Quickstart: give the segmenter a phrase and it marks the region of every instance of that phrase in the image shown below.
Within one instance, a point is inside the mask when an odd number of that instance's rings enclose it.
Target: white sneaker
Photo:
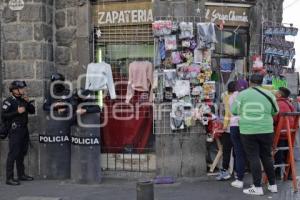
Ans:
[[[277,185],[268,185],[268,190],[272,193],[277,193],[278,191]]]
[[[239,188],[243,188],[243,181],[236,180],[232,182],[231,185],[232,187]]]
[[[252,186],[250,188],[246,189],[243,190],[243,193],[251,195],[264,195],[262,187],[258,187]]]

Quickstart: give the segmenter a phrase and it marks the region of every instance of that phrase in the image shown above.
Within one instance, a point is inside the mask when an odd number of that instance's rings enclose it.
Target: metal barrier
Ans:
[[[153,148],[145,148],[141,149],[133,148],[135,149],[130,149],[130,151],[124,151],[120,153],[109,153],[112,152],[116,152],[115,150],[119,149],[121,148],[113,147],[104,147],[103,149],[102,147],[101,160],[101,167],[103,171],[115,171],[138,172],[144,172],[146,173],[155,172],[156,168],[156,158],[155,153]],[[136,153],[138,152],[144,152],[142,153]],[[109,151],[109,150],[113,150],[114,151]]]

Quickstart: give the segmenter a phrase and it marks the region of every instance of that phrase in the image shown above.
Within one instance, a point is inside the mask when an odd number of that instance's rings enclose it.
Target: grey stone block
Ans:
[[[66,47],[65,47],[59,46],[61,47],[56,47],[55,50],[55,62],[59,64],[66,65],[70,62],[71,52],[70,53],[70,48]]]
[[[5,43],[3,49],[3,56],[4,60],[13,60],[20,59],[20,45],[17,43]]]
[[[40,21],[45,22],[46,20],[46,11],[45,6],[41,5],[27,4],[25,4],[24,8],[20,12],[20,21],[27,22],[33,22]]]
[[[55,24],[57,29],[59,29],[63,27],[65,27],[65,20],[66,22],[65,17],[65,11],[60,11],[56,13],[55,16]]]
[[[52,62],[42,61],[36,61],[36,79],[50,79],[51,74],[55,72],[54,66]]]
[[[48,0],[47,3],[49,5],[53,5],[54,0]]]
[[[66,80],[68,81],[72,81],[77,79],[77,77],[73,71],[75,69],[72,66],[68,65],[62,65],[56,64],[55,69],[56,67],[57,72],[62,74],[64,75]]]
[[[77,11],[76,13],[77,9],[75,8],[71,8],[73,9],[68,9],[67,12],[67,26],[76,26],[77,22]]]
[[[75,38],[76,34],[76,29],[72,28],[73,29],[69,29],[65,28],[67,29],[62,29],[57,31],[56,34],[56,39],[58,46],[71,46],[71,45]]]
[[[51,26],[44,24],[35,24],[34,27],[34,40],[39,41],[44,40],[48,42],[52,42],[53,38],[53,30]]]
[[[91,47],[89,41],[89,40],[86,36],[86,38],[81,37],[77,39],[77,44],[76,46],[81,48],[76,48],[77,50],[77,60],[79,61],[79,65],[80,69],[86,70],[82,68],[84,67],[82,66],[87,66],[91,61],[91,53],[92,55]],[[80,74],[82,72],[81,70]],[[74,56],[73,59],[74,61]]]
[[[47,58],[45,58],[49,61],[53,61],[54,60],[53,51],[53,44],[51,43],[47,43],[49,44],[45,44],[47,51]]]
[[[189,16],[189,14],[187,14],[186,5],[186,1],[184,2],[173,2],[171,3],[172,11],[173,12],[171,12],[173,16]]]
[[[51,7],[46,7],[46,24],[48,24],[52,25],[53,23],[53,8]]]
[[[5,7],[2,14],[3,22],[6,23],[15,22],[17,20],[17,16],[15,11],[13,11],[7,7]]]
[[[44,82],[41,80],[35,80],[33,81],[26,81],[26,82],[28,86],[28,96],[31,97],[42,97],[43,95],[43,90],[40,88],[44,88],[42,87]]]
[[[22,58],[25,59],[45,59],[47,55],[47,51],[46,47],[43,43],[35,42],[29,42],[27,43],[23,43],[22,46],[21,50],[22,52]]]
[[[77,53],[78,49],[77,51],[77,45],[73,45],[71,48],[71,52],[72,58],[73,61],[78,60],[78,53],[77,55],[78,51]]]
[[[34,71],[33,62],[23,62],[7,61],[4,66],[5,70],[4,77],[6,79],[30,79],[34,78]]]
[[[59,0],[61,1],[56,1],[55,7],[56,5],[56,9],[61,9],[65,8],[74,7],[77,5],[77,0]]]
[[[31,24],[15,24],[11,25],[3,25],[3,29],[4,37],[6,41],[21,41],[32,40],[33,36],[33,29]]]
[[[90,11],[91,9],[90,4],[87,3],[81,6],[77,7],[77,36],[80,37],[90,37],[91,27],[91,22]]]

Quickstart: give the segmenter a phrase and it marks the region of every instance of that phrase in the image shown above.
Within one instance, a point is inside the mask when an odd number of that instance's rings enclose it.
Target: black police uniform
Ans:
[[[3,120],[7,121],[9,125],[9,136],[8,134],[9,142],[9,151],[7,159],[6,176],[8,181],[13,179],[14,173],[13,175],[14,169],[14,164],[16,161],[17,172],[18,178],[22,180],[25,176],[24,158],[27,153],[28,149],[29,141],[29,133],[27,125],[28,123],[28,114],[35,114],[35,108],[32,101],[28,102],[21,97],[10,96],[3,102],[2,111],[2,116]],[[25,112],[21,114],[18,112],[18,107],[25,107]]]
[[[72,144],[71,148],[72,152],[71,161],[71,180],[77,183],[81,183],[96,184],[101,182],[101,168],[100,161],[101,163],[100,129],[99,127],[95,127],[94,125],[100,125],[100,114],[101,108],[96,104],[96,100],[94,91],[82,90],[78,93],[82,95],[74,95],[74,99],[76,100],[77,104],[77,108],[85,109],[87,113],[80,115],[76,115],[78,118],[78,126],[74,126],[72,129]],[[81,126],[79,120],[85,125],[86,126]]]
[[[44,102],[43,108],[47,115],[46,118],[45,131],[41,134],[50,138],[60,137],[63,138],[70,138],[71,126],[72,121],[73,117],[73,108],[71,104],[72,100],[72,92],[70,97],[70,91],[62,85],[57,85],[54,89],[53,93],[54,93],[56,97],[52,97],[49,93]],[[70,162],[71,150],[70,141],[61,140],[50,143],[45,143],[40,146],[42,156],[41,161],[41,173],[44,178],[53,179],[66,179],[70,178]],[[58,102],[66,104],[58,107],[51,107]],[[65,112],[58,112],[58,109],[65,109]],[[59,120],[52,117],[54,116],[62,120]],[[53,116],[50,115],[52,112]]]

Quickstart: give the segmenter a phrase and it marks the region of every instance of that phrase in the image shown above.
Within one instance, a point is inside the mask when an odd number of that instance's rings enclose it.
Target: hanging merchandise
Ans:
[[[196,96],[201,96],[203,92],[203,88],[200,86],[195,86],[192,90],[191,95]]]
[[[92,63],[88,64],[87,68],[86,77],[85,89],[93,91],[108,90],[110,95],[111,99],[115,99],[116,97],[115,88],[113,79],[112,75],[111,66],[104,62],[100,62],[102,63]]]
[[[277,90],[281,87],[287,87],[287,83],[286,79],[282,76],[278,76],[280,77],[274,77],[272,80],[272,85],[275,90]]]
[[[164,86],[167,87],[173,87],[175,85],[176,77],[176,70],[174,69],[170,69],[162,71],[164,72]]]
[[[152,101],[153,95],[152,97],[153,77],[153,64],[148,61],[135,61],[129,64],[129,71],[128,84],[126,97],[126,101],[128,104],[130,100],[134,95],[134,91],[146,92],[150,92],[150,96],[149,100]]]
[[[173,52],[171,53],[172,61],[173,64],[178,64],[182,62],[182,60],[180,52],[176,51],[177,52]]]
[[[286,40],[285,36],[296,36],[298,33],[298,29],[292,26],[288,27],[281,24],[277,24],[266,22],[267,23],[263,23],[263,41],[262,39],[263,45],[263,60],[265,65],[280,66],[288,66],[290,61],[294,58],[295,54],[294,42],[288,41]]]
[[[176,50],[177,48],[177,44],[176,35],[167,35],[169,36],[164,36],[165,44],[165,49],[168,50]]]
[[[171,129],[173,130],[177,130],[184,129],[184,104],[181,102],[172,102],[172,112],[170,114],[170,121]]]
[[[208,123],[211,119],[212,111],[209,105],[207,105],[214,101],[216,89],[215,88],[215,82],[210,80],[212,76],[211,55],[216,42],[215,28],[213,23],[198,23],[196,28],[194,22],[176,22],[172,21],[172,27],[170,31],[154,32],[155,36],[160,35],[159,47],[154,50],[160,51],[159,55],[162,61],[160,66],[156,66],[161,69],[163,74],[163,102],[172,102],[172,111],[170,114],[170,125],[172,130],[181,130],[195,125],[197,120],[201,122],[204,125],[208,125]],[[155,93],[159,93],[159,78],[155,78],[154,84],[155,88]],[[153,23],[155,24],[163,24],[161,20],[159,21]],[[197,35],[194,35],[194,29],[197,28]],[[156,96],[158,103],[160,94],[157,94]]]
[[[182,40],[182,42],[181,46],[185,48],[189,48],[191,45],[191,44],[190,40]]]
[[[164,40],[160,38],[159,41],[159,53],[161,60],[165,60],[166,56],[166,51],[165,44]]]
[[[193,23],[191,22],[180,22],[179,26],[180,28],[180,33],[179,38],[181,39],[185,39],[187,38],[192,39],[194,36],[193,29],[194,31]]]
[[[235,63],[233,59],[223,58],[221,58],[220,61],[220,68],[221,72],[232,72],[232,71],[235,67]]]
[[[163,90],[163,100],[166,102],[171,102],[173,99],[173,88],[171,87],[165,87]]]
[[[162,36],[171,34],[173,26],[172,21],[166,20],[167,21],[161,20],[159,21],[154,21],[156,22],[152,23],[152,27],[153,35],[156,36]]]
[[[213,81],[207,81],[203,84],[203,88],[204,94],[206,99],[214,99],[215,97],[215,91],[216,93],[215,86],[215,82]]]
[[[182,57],[185,62],[189,64],[189,65],[193,63],[193,58],[194,60],[193,55],[194,54],[190,51],[186,51],[182,52]]]
[[[191,39],[190,41],[190,45],[189,49],[192,50],[193,50],[197,47],[197,43],[195,39]]]
[[[215,27],[213,23],[197,23],[197,34],[198,44],[197,48],[200,49],[209,49],[214,50],[215,48],[215,44],[217,43],[215,31]]]
[[[185,96],[189,96],[190,94],[190,82],[187,80],[176,80],[174,88],[174,93],[175,93],[177,98],[181,98]]]
[[[272,85],[273,76],[269,74],[265,75],[265,76],[263,80],[263,85]]]

